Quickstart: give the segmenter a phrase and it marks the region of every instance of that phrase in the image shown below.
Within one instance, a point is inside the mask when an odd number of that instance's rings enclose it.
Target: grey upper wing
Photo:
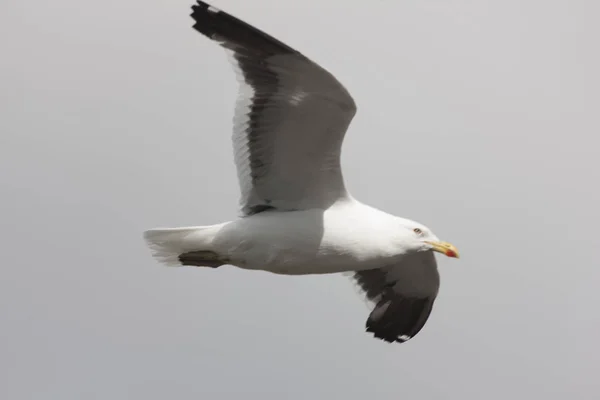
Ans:
[[[388,342],[404,342],[415,336],[422,329],[429,317],[439,289],[439,275],[434,255],[429,251],[408,256],[399,264],[383,268],[354,272],[354,278],[366,297],[375,305],[366,322],[366,330],[378,338]]]
[[[345,132],[356,111],[355,103],[349,93],[335,77],[297,51],[276,39],[240,20],[199,0],[193,8],[192,18],[196,21],[194,28],[229,51],[242,86],[236,108],[233,139],[234,152],[241,192],[242,213],[248,215],[269,209],[289,210],[327,207],[339,199],[347,196],[340,167],[340,152]]]

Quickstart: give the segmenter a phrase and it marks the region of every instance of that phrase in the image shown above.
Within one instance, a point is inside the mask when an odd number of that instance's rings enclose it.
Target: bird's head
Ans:
[[[420,224],[413,221],[401,219],[402,229],[401,237],[405,250],[414,252],[433,251],[441,253],[449,257],[455,258],[459,258],[459,253],[456,247],[450,243],[439,240],[436,235],[433,234],[430,229]]]

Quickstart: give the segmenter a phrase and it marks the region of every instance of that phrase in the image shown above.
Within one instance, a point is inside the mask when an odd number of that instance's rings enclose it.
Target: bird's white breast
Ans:
[[[376,268],[381,267],[398,258],[390,234],[395,225],[394,217],[356,202],[352,201],[333,206],[325,211],[316,209],[288,212],[265,212],[232,222],[224,227],[217,235],[213,243],[214,248],[221,254],[226,254],[231,263],[242,268],[263,270],[285,274],[300,274],[329,273]]]

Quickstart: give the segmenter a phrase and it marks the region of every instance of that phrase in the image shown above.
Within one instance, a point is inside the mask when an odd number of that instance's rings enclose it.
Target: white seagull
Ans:
[[[218,225],[153,229],[145,232],[144,237],[156,259],[165,264],[215,268],[227,264],[250,270],[260,270],[289,275],[324,274],[350,272],[374,308],[366,320],[366,330],[381,340],[402,343],[414,336],[422,329],[431,312],[439,287],[439,276],[433,251],[457,258],[459,253],[453,245],[441,241],[426,227],[414,221],[394,216],[357,201],[346,191],[340,167],[340,154],[344,135],[356,111],[355,102],[343,85],[330,73],[294,49],[248,24],[202,1],[193,6],[194,29],[220,45],[230,53],[242,87],[237,103],[233,131],[233,148],[241,194],[241,217]]]

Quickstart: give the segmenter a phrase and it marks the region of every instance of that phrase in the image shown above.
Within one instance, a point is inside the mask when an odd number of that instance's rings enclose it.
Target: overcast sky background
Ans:
[[[431,317],[421,333],[404,345],[390,345],[373,339],[363,331],[368,311],[349,279],[341,276],[285,277],[224,267],[217,270],[163,268],[152,260],[140,234],[155,226],[202,225],[233,219],[237,214],[238,191],[230,145],[230,127],[237,85],[224,52],[191,28],[190,0],[64,0],[42,1],[3,0],[0,5],[0,250],[0,399],[219,399],[250,398],[273,399],[558,399],[599,397],[600,330],[599,183],[599,3],[591,0],[431,0],[427,1],[219,0],[213,4],[269,32],[332,71],[354,95],[359,108],[344,145],[343,162],[347,185],[355,197],[391,213],[421,221],[461,250],[461,260],[439,259],[442,287]]]

